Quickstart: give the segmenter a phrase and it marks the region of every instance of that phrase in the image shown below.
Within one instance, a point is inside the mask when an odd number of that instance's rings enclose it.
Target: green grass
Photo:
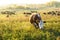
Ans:
[[[44,23],[44,29],[43,30],[37,29],[29,22],[29,16],[28,17],[25,17],[25,15],[22,14],[11,15],[8,19],[6,16],[3,15],[0,16],[1,19],[0,19],[0,40],[60,40],[60,22],[55,23],[54,21],[57,21],[60,20],[60,17],[57,16],[56,18],[55,16],[48,16],[48,17],[46,17],[47,15],[46,16],[43,16],[42,13],[41,15],[43,20],[46,20],[46,21],[53,21],[53,22],[47,22],[47,23]],[[3,16],[1,17],[1,16]],[[45,17],[46,17],[46,18]],[[50,17],[50,18],[49,18]],[[52,18],[51,17],[52,17]]]

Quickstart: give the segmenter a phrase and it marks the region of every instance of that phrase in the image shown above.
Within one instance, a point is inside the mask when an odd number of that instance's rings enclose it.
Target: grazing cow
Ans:
[[[58,16],[60,16],[60,13],[57,13]]]
[[[52,15],[56,15],[57,14],[53,11],[52,10]]]
[[[24,13],[27,18],[30,14],[31,16],[31,12],[24,12],[23,15]]]
[[[45,15],[46,15],[46,13],[42,13]]]
[[[52,14],[52,12],[48,12],[48,14]]]
[[[5,12],[1,12],[1,14],[7,14]]]
[[[9,17],[10,15],[8,13],[6,17]]]
[[[15,15],[15,13],[13,12],[9,12],[10,15],[13,15],[11,14]]]
[[[58,11],[57,15],[60,16],[60,11]]]
[[[10,11],[6,11],[6,14],[13,15],[11,14],[15,15],[15,13]]]
[[[15,13],[13,12],[7,11],[3,11],[5,12],[1,12],[1,14],[10,14],[8,15],[14,14],[15,16]]]
[[[9,11],[3,11],[5,12],[1,12],[1,14],[7,14],[6,18],[7,17],[8,17],[13,14],[14,16],[15,14],[16,13]]]
[[[43,24],[40,14],[36,13],[32,13],[31,17],[30,18],[30,23],[32,24],[37,28],[43,29]]]
[[[29,12],[24,12],[23,14],[31,15],[31,13]]]

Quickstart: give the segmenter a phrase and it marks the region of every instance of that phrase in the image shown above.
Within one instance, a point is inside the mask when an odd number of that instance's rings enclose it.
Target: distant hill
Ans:
[[[5,9],[18,10],[22,10],[20,9],[24,10],[28,10],[26,9],[33,10],[37,10],[41,9],[52,8],[52,7],[55,8],[60,8],[60,2],[52,1],[53,2],[49,2],[45,4],[29,4],[19,5],[15,4],[9,5],[4,8]]]
[[[53,1],[51,2],[45,4],[45,5],[51,7],[60,7],[60,2]]]

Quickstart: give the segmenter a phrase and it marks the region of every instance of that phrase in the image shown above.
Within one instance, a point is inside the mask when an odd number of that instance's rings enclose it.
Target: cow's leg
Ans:
[[[36,27],[34,28],[38,28],[38,24],[34,22],[33,25]]]

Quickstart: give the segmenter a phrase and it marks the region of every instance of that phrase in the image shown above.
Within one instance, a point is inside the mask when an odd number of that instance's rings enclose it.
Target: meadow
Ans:
[[[5,14],[3,15],[4,14],[0,14],[0,40],[60,40],[60,16],[55,15],[57,16],[53,15],[55,16],[50,15],[46,14],[48,15],[41,14],[44,12],[42,11],[40,12],[39,10],[39,12],[41,16],[43,21],[46,21],[46,23],[44,23],[44,29],[43,30],[37,29],[29,22],[30,15],[29,14],[26,18],[26,15],[22,14],[23,12],[24,11],[20,11],[16,12],[16,15],[12,15],[8,17],[7,18]]]

